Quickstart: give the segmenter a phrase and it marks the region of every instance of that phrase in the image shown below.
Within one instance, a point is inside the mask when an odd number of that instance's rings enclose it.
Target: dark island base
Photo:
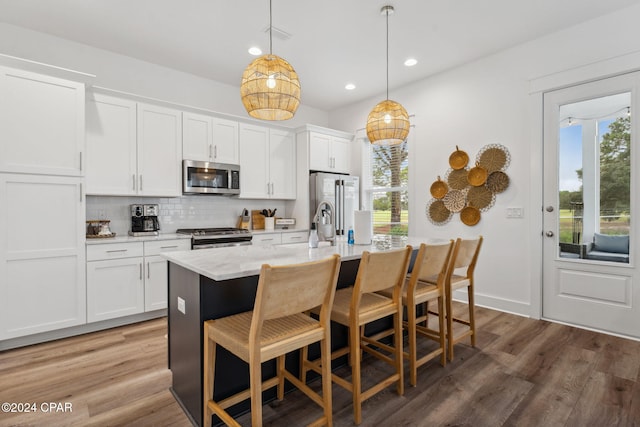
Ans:
[[[222,281],[215,281],[173,263],[169,261],[169,327],[168,364],[173,376],[172,393],[195,425],[203,426],[203,363],[202,350],[204,321],[251,310],[254,304],[258,280],[258,275]],[[214,395],[215,400],[223,399],[248,388],[249,380],[248,365],[219,346],[217,350]],[[354,283],[359,264],[359,259],[342,262],[338,280],[338,288],[348,287]],[[332,323],[332,349],[338,349],[348,344],[348,330],[341,325]],[[229,409],[229,414],[236,415],[249,411],[251,402],[245,401]],[[294,372],[298,372],[299,360],[296,352],[287,356],[287,368]],[[263,378],[272,378],[275,374],[275,360],[263,364]],[[391,327],[391,319],[384,319],[373,325],[371,332]],[[263,403],[274,400],[276,396],[275,388],[264,393]],[[184,314],[178,310],[178,298],[184,300],[185,309]],[[334,368],[346,362],[346,356],[335,361]],[[319,354],[317,347],[310,350],[311,358]],[[214,417],[214,425],[221,420]]]

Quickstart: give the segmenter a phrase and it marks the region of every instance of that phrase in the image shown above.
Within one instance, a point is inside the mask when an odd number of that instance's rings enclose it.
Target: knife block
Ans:
[[[242,216],[242,215],[238,217],[238,219],[236,227],[240,229],[244,229],[249,230],[250,228],[250,217],[248,216]]]

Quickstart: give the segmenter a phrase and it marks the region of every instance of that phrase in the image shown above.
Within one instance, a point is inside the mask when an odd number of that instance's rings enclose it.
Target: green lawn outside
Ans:
[[[617,235],[629,234],[630,218],[628,214],[624,214],[612,221],[601,220],[600,227],[600,232],[604,234]],[[569,209],[561,209],[559,215],[559,226],[560,242],[572,243],[572,224],[573,220]]]
[[[406,235],[408,234],[408,211],[404,209],[401,213],[401,224],[397,225],[390,225],[391,215],[391,210],[386,211],[373,211],[373,228],[374,234],[383,234]]]

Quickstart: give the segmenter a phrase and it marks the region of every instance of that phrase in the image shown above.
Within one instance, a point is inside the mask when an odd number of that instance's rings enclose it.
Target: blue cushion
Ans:
[[[614,253],[618,253],[629,254],[629,235],[606,235],[598,233],[594,233],[594,241],[592,250],[597,251]]]

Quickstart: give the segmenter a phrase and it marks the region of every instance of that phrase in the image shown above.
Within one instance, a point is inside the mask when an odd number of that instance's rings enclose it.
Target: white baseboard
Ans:
[[[525,317],[530,317],[531,305],[521,302],[475,293],[475,305]],[[463,302],[468,302],[467,294],[466,289],[454,291],[453,300]]]

